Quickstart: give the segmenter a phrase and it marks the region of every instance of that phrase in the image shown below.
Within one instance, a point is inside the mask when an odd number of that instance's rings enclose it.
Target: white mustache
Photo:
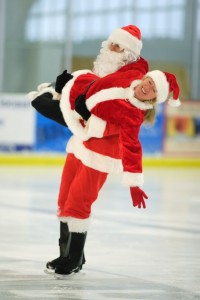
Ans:
[[[125,65],[129,63],[137,60],[137,57],[132,52],[125,50],[123,52],[117,53],[119,52],[110,51],[108,47],[109,43],[105,40],[102,44],[102,49],[101,47],[100,53],[97,57],[96,61],[94,63],[94,67],[93,71],[99,76],[102,77],[112,73],[116,71]]]

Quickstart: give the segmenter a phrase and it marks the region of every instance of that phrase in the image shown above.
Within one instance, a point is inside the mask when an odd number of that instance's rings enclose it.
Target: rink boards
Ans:
[[[26,94],[0,94],[0,148],[1,154],[0,162],[11,161],[13,162],[21,160],[30,163],[35,163],[40,164],[40,161],[52,164],[56,164],[63,161],[67,142],[71,135],[71,133],[68,128],[60,125],[44,117],[35,111],[27,97]],[[167,165],[174,164],[183,165],[187,164],[192,165],[198,165],[198,161],[200,157],[200,104],[196,101],[184,101],[179,108],[170,108],[169,105],[160,105],[158,108],[156,122],[153,127],[146,126],[142,126],[140,134],[140,140],[142,145],[144,156],[144,163],[148,165],[152,162],[156,165],[160,165],[160,156],[164,164],[163,154]],[[187,158],[187,161],[181,158]]]

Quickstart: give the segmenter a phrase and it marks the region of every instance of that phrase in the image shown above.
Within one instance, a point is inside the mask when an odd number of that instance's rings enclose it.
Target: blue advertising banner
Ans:
[[[155,124],[152,126],[148,125],[144,125],[141,127],[140,136],[140,141],[142,145],[144,155],[145,154],[162,154],[163,150],[164,132],[165,128],[164,127],[164,105],[162,104],[163,105],[158,105],[157,111],[156,120]]]
[[[35,141],[35,145],[34,150],[37,151],[48,152],[46,151],[53,152],[65,152],[67,142],[71,135],[71,133],[69,129],[45,117],[38,113],[36,113],[36,124]]]

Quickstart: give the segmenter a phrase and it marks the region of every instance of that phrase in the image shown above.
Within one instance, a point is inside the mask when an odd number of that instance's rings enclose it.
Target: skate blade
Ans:
[[[80,268],[78,268],[74,269],[70,274],[62,274],[54,273],[54,278],[63,280],[67,278],[71,277],[78,273],[80,270]]]
[[[54,273],[54,278],[60,280],[65,280],[65,279],[73,277],[76,273],[72,272],[72,273],[64,275],[65,274],[58,274]]]
[[[45,273],[49,275],[54,275],[55,274],[55,270],[53,269],[45,269],[44,272]]]

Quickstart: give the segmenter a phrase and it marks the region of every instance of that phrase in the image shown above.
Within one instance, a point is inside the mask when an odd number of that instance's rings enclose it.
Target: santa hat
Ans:
[[[154,81],[157,91],[157,102],[160,103],[164,102],[167,100],[169,93],[173,92],[173,96],[169,98],[168,103],[170,106],[177,107],[181,105],[179,98],[180,89],[176,79],[175,75],[157,70],[156,70],[148,72],[145,76],[145,77],[149,77]]]
[[[126,49],[132,51],[138,56],[139,56],[142,48],[141,34],[140,30],[137,26],[131,25],[130,25],[120,28],[114,30],[108,38],[108,41],[117,44],[124,49]]]

